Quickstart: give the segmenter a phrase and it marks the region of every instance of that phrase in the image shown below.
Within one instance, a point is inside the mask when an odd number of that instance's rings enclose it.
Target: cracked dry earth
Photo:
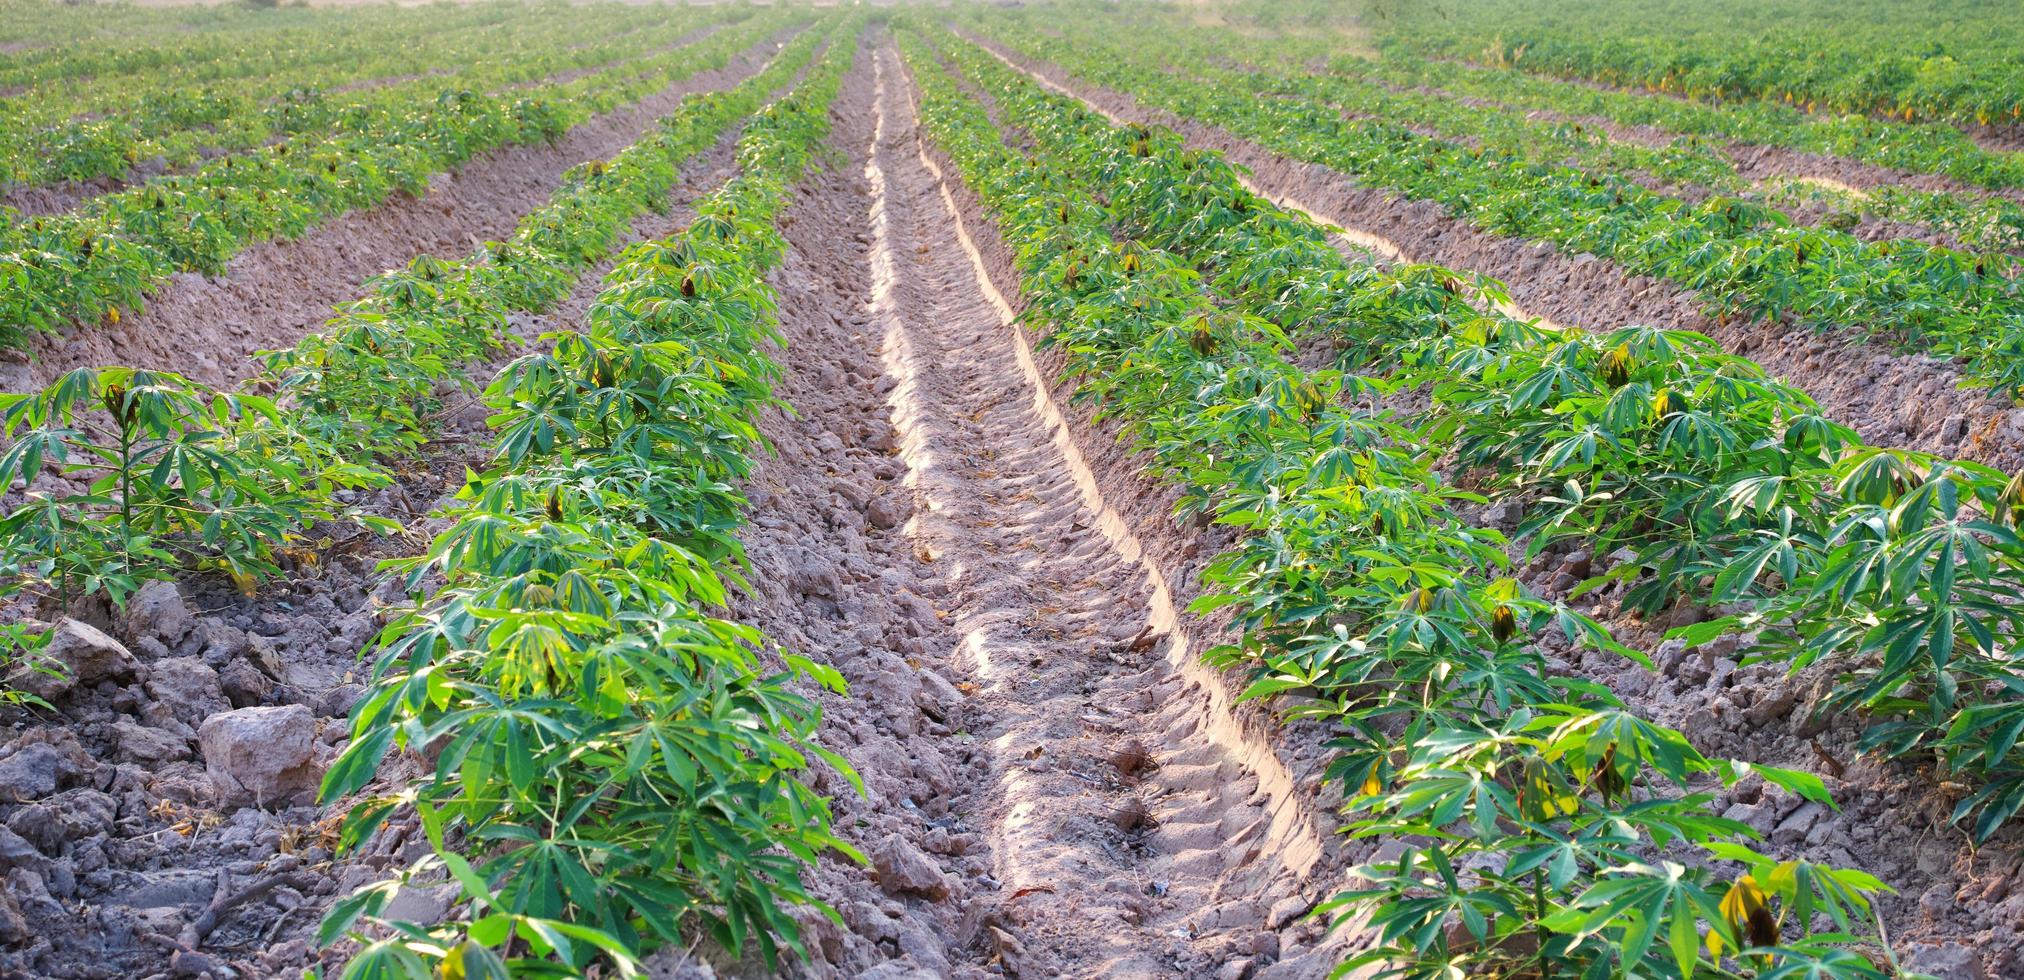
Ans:
[[[1013,282],[988,221],[921,142],[911,84],[895,50],[883,43],[865,48],[840,97],[829,165],[806,183],[783,225],[792,248],[780,274],[785,409],[761,426],[777,448],[749,481],[751,585],[735,612],[787,649],[826,658],[850,683],[848,697],[824,697],[824,743],[848,759],[867,784],[863,797],[826,769],[816,783],[835,798],[838,828],[870,859],[864,867],[838,858],[817,869],[814,890],[841,913],[841,927],[809,913],[810,975],[861,977],[1324,977],[1338,958],[1304,913],[1341,882],[1325,880],[1327,832],[1313,816],[1312,781],[1298,782],[1258,727],[1237,722],[1221,680],[1197,667],[1199,627],[1174,611],[1186,603],[1105,493],[1145,500],[1144,488],[1093,473],[1080,446],[1107,447],[1111,438],[1062,413],[1012,313]],[[667,953],[656,968],[674,975],[762,974],[757,964],[711,963]]]

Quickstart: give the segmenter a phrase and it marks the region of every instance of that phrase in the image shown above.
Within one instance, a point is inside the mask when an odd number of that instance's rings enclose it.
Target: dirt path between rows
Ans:
[[[27,363],[0,363],[0,390],[21,391],[48,384],[63,373],[81,367],[117,364],[175,371],[209,384],[230,385],[252,374],[254,351],[287,347],[326,323],[334,306],[358,297],[363,280],[423,253],[462,257],[480,242],[510,235],[522,216],[547,202],[564,170],[587,160],[608,158],[640,138],[689,93],[729,88],[760,70],[787,34],[750,48],[721,69],[693,75],[632,106],[584,122],[553,145],[519,146],[493,153],[436,179],[422,198],[399,196],[371,209],[339,217],[295,240],[256,244],[234,257],[223,277],[179,273],[138,313],[115,324],[76,328],[64,336],[38,339]]]
[[[1665,99],[1702,107],[1719,107],[1723,102],[1720,98],[1705,99],[1678,92],[1660,92],[1638,87],[1619,85],[1578,75],[1563,75],[1550,72],[1528,70],[1524,72],[1547,81],[1587,88],[1604,93],[1635,96],[1652,99]],[[1941,125],[1951,125],[1984,150],[1993,153],[2011,153],[2024,152],[2024,127],[2001,124],[1985,125],[1970,123],[1957,124],[1937,123]],[[1802,113],[1807,116],[1828,119],[1843,115],[1864,115],[1864,113],[1840,113],[1832,110]],[[1485,66],[1463,59],[1457,59],[1458,64],[1473,70],[1484,70]],[[1744,97],[1740,102],[1764,101],[1771,102],[1775,100]],[[1887,123],[1898,121],[1891,118],[1869,115]]]
[[[1321,216],[1319,211],[1287,194],[1271,191],[1240,171],[1235,179],[1249,192],[1270,201],[1278,207],[1300,213],[1327,226],[1331,241],[1339,250],[1357,253],[1361,257],[1392,265],[1418,263],[1404,247],[1388,238],[1361,228],[1349,227]],[[1075,92],[1050,77],[1013,60],[1003,48],[986,44],[983,48],[999,61],[1053,93],[1080,101],[1088,108],[1102,115],[1114,125],[1130,126],[1130,120],[1098,104],[1083,99]],[[1529,310],[1512,301],[1477,295],[1478,301],[1486,302],[1509,317],[1536,322],[1551,329],[1566,329],[1562,325],[1548,317]]]
[[[1250,179],[1282,204],[1303,210],[1316,220],[1389,242],[1416,260],[1489,275],[1504,282],[1518,308],[1560,323],[1597,331],[1637,322],[1700,332],[1810,393],[1830,416],[1857,429],[1867,442],[1975,460],[2010,471],[2024,467],[2024,411],[1983,389],[1960,387],[1960,374],[1948,361],[1861,340],[1847,333],[1819,332],[1787,324],[1736,320],[1725,325],[1701,314],[1694,294],[1652,277],[1629,274],[1617,263],[1588,254],[1566,255],[1547,243],[1516,240],[1483,232],[1431,202],[1405,200],[1321,166],[1279,156],[1221,129],[1146,108],[1127,95],[1082,82],[1053,65],[1040,64],[985,39],[964,35],[1112,117],[1167,126],[1182,134],[1190,146],[1216,150],[1251,171]]]
[[[813,975],[863,977],[1324,977],[1340,955],[1302,915],[1342,885],[1310,758],[1290,770],[1275,751],[1269,718],[1233,712],[1221,680],[1197,666],[1203,626],[1174,611],[1187,597],[1155,560],[1163,546],[1179,551],[1193,535],[1142,541],[1140,515],[1111,509],[1107,492],[1158,510],[1157,496],[1091,471],[1081,448],[1090,433],[1075,414],[1063,417],[1004,296],[1016,281],[998,261],[994,232],[965,192],[922,148],[910,84],[892,47],[880,44],[847,80],[832,141],[845,159],[815,181],[783,223],[793,248],[778,283],[788,344],[779,393],[792,407],[761,426],[779,449],[750,480],[752,591],[737,613],[789,649],[822,656],[845,674],[852,691],[825,704],[825,743],[851,761],[868,786],[862,799],[827,771],[816,784],[836,797],[837,824],[872,860],[868,868],[837,860],[818,869],[817,892],[843,913],[842,930],[812,916]]]

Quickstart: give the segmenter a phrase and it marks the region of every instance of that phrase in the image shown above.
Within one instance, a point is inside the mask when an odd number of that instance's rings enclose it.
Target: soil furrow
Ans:
[[[1888,185],[1974,196],[1991,196],[2024,204],[2024,188],[1987,188],[1933,173],[1900,169],[1835,155],[1811,152],[1771,144],[1736,141],[1711,136],[1699,138],[1715,147],[1736,166],[1741,177],[1756,182],[1784,179],[1805,181],[1858,192]],[[1434,85],[1407,86],[1385,85],[1395,91],[1406,91],[1451,100],[1466,106],[1526,113],[1528,119],[1551,123],[1579,125],[1606,133],[1613,140],[1661,150],[1692,134],[1652,124],[1623,123],[1604,116],[1565,112],[1475,96],[1459,95]]]
[[[881,334],[906,480],[922,505],[904,530],[947,579],[946,624],[955,643],[955,665],[972,685],[984,780],[956,810],[986,832],[998,892],[965,916],[983,926],[965,953],[978,965],[994,962],[1020,975],[1195,976],[1236,965],[1232,976],[1277,961],[1286,950],[1275,929],[1314,904],[1302,891],[1322,863],[1324,834],[1270,743],[1234,718],[1222,683],[1198,665],[1199,646],[1177,612],[1173,590],[1125,517],[1111,509],[977,244],[987,230],[925,149],[905,73],[890,50],[882,53],[879,131],[866,177],[873,190],[872,309]]]
[[[1250,177],[1239,172],[1237,179],[1246,190],[1290,211],[1295,211],[1328,228],[1332,244],[1345,254],[1375,260],[1387,265],[1414,264],[1421,261],[1410,256],[1401,245],[1387,237],[1324,215],[1287,193],[1262,187]],[[1130,121],[1095,102],[1084,98],[1047,75],[1014,60],[1003,49],[973,37],[993,57],[1053,93],[1076,100],[1102,115],[1114,125],[1129,126]],[[1566,329],[1551,318],[1526,309],[1514,301],[1479,296],[1503,313],[1515,319],[1534,321],[1553,329]]]
[[[1821,332],[1789,324],[1736,319],[1725,324],[1703,315],[1693,292],[1650,277],[1630,274],[1616,263],[1590,254],[1564,255],[1548,243],[1520,241],[1483,232],[1431,202],[1405,200],[1322,166],[1286,158],[1215,127],[1143,107],[1128,95],[1082,83],[1055,66],[1041,64],[972,35],[981,45],[1116,118],[1169,126],[1195,147],[1216,150],[1251,171],[1251,180],[1283,205],[1304,211],[1322,223],[1361,229],[1391,241],[1418,260],[1501,279],[1520,308],[1561,323],[1593,329],[1640,323],[1701,332],[1811,394],[1828,415],[1858,430],[1867,442],[1969,459],[2008,470],[2024,466],[2024,412],[1983,388],[1961,388],[1961,375],[1948,361],[1871,342],[1842,331]]]
[[[726,88],[757,72],[778,48],[776,38],[742,54],[723,69],[696,74],[632,106],[582,123],[552,146],[516,147],[500,151],[435,180],[423,198],[398,197],[370,210],[345,215],[294,240],[260,243],[234,257],[224,277],[179,273],[138,312],[115,325],[100,324],[37,340],[29,361],[0,365],[0,390],[20,391],[45,385],[70,369],[115,364],[176,371],[199,381],[226,386],[246,378],[254,368],[248,356],[259,350],[286,347],[325,323],[333,306],[354,297],[362,280],[424,253],[463,255],[480,242],[509,235],[521,216],[548,200],[562,171],[585,160],[606,158],[634,142],[690,93]]]
[[[1611,94],[1628,95],[1651,99],[1665,99],[1697,106],[1720,105],[1721,99],[1703,99],[1680,92],[1664,92],[1607,82],[1578,75],[1565,75],[1544,71],[1525,71],[1537,78]],[[1971,123],[1939,123],[1943,125],[1951,125],[1985,151],[1993,153],[2024,152],[2024,127],[1998,124],[1986,125]],[[1450,59],[1468,70],[1479,71],[1503,70],[1464,59]],[[1803,114],[1828,120],[1844,114],[1828,109]],[[1888,117],[1868,114],[1885,124],[1897,121]],[[1745,97],[1741,102],[1759,101]]]
[[[875,861],[871,868],[838,859],[816,868],[811,887],[845,920],[842,929],[813,911],[798,916],[814,960],[803,969],[817,976],[880,977],[949,975],[952,953],[976,934],[962,917],[970,897],[986,889],[990,866],[980,838],[955,805],[978,756],[969,703],[938,608],[949,595],[939,569],[915,555],[912,542],[898,529],[912,507],[885,402],[878,339],[871,327],[866,214],[871,199],[862,173],[874,120],[871,56],[863,50],[839,93],[824,167],[808,178],[779,223],[790,249],[775,276],[784,349],[773,356],[782,371],[774,390],[785,406],[760,418],[759,427],[775,451],[758,459],[745,485],[750,522],[739,533],[751,566],[749,585],[732,605],[735,618],[756,627],[789,652],[811,656],[836,669],[850,686],[845,698],[823,693],[822,743],[847,758],[865,784],[862,796],[827,766],[813,772],[816,787],[832,797],[837,830]]]

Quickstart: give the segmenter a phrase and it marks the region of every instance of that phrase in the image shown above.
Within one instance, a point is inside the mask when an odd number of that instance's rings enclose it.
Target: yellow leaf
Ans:
[[[1768,898],[1753,876],[1744,873],[1735,881],[1721,901],[1719,908],[1731,929],[1750,947],[1776,946],[1779,938],[1778,924],[1768,909]]]
[[[1579,808],[1580,798],[1561,780],[1555,779],[1552,764],[1542,757],[1534,755],[1526,759],[1519,798],[1520,811],[1528,820],[1543,821],[1573,814]]]
[[[1765,884],[1768,891],[1772,894],[1789,898],[1796,895],[1798,862],[1786,861],[1777,865],[1768,876]]]
[[[462,980],[466,975],[463,961],[467,941],[449,949],[436,971],[440,980]]]

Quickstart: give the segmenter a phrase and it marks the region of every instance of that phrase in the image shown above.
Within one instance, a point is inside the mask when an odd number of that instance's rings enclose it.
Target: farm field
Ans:
[[[0,977],[1159,977],[2002,978],[2024,971],[2024,156],[2024,14],[1992,5],[1463,0],[1433,5],[1216,0],[920,5],[522,3],[127,5],[0,0]]]

